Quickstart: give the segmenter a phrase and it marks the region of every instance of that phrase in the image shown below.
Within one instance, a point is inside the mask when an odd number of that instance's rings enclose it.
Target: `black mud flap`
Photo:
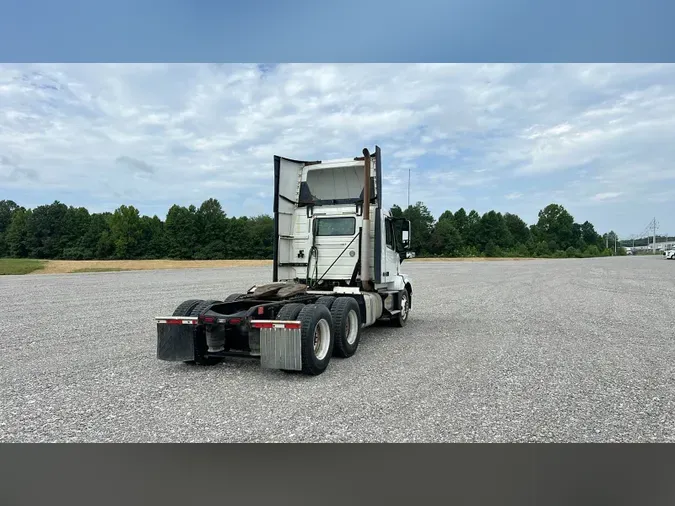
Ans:
[[[157,359],[165,361],[190,361],[195,360],[194,337],[196,326],[190,325],[159,323],[157,325]]]

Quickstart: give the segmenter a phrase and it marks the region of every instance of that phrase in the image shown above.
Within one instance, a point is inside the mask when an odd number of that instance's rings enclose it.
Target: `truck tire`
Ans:
[[[234,293],[232,294],[231,294],[226,297],[223,302],[227,303],[228,302],[233,302],[245,294],[238,293]]]
[[[403,289],[401,293],[401,312],[394,316],[391,321],[392,325],[399,328],[404,327],[407,323],[409,313],[409,309],[410,295],[407,289]]]
[[[185,301],[178,306],[173,312],[172,316],[190,316],[192,310],[197,304],[202,301],[199,299],[191,299]]]
[[[355,299],[351,297],[345,296],[336,299],[331,308],[331,316],[333,320],[333,335],[334,345],[333,354],[338,357],[345,358],[351,357],[356,351],[358,347],[361,335],[361,315],[359,306]]]
[[[336,297],[334,296],[322,296],[317,299],[316,304],[322,304],[324,305],[330,310],[336,299]]]
[[[276,317],[276,320],[281,320],[292,321],[297,319],[300,312],[305,306],[305,304],[299,303],[290,303],[283,306],[280,310]]]
[[[215,365],[223,361],[222,357],[208,357],[204,356],[207,350],[206,337],[203,332],[197,332],[195,328],[194,344],[195,354],[195,359],[193,362],[198,365],[209,366]],[[192,309],[189,316],[196,317],[203,313],[211,304],[222,302],[215,300],[200,300]]]
[[[297,318],[301,323],[301,341],[302,373],[315,376],[324,372],[330,361],[333,350],[334,344],[332,333],[332,319],[331,314],[326,306],[317,304],[308,304],[300,312]]]

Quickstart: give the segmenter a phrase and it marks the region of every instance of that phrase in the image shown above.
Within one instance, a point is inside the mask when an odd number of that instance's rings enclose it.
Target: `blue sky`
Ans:
[[[545,6],[531,0],[454,2],[420,1],[406,11],[391,11],[383,1],[289,2],[258,1],[236,5],[220,2],[166,0],[162,4],[123,0],[107,2],[23,0],[3,3],[0,19],[0,62],[0,98],[0,196],[30,207],[57,200],[99,211],[131,203],[147,214],[163,216],[171,203],[198,204],[206,198],[217,197],[230,215],[271,212],[272,155],[277,154],[299,158],[350,156],[378,143],[385,153],[386,203],[405,205],[408,169],[412,171],[411,201],[424,201],[435,215],[459,208],[513,212],[534,223],[538,210],[550,202],[562,203],[580,221],[589,219],[602,231],[613,229],[623,236],[641,232],[655,215],[662,231],[675,233],[675,143],[675,66],[651,64],[435,64],[216,64],[78,64],[83,61],[457,61],[516,61],[672,60],[675,32],[666,26],[675,13],[671,3],[651,1],[547,2]],[[74,62],[70,63],[21,64],[13,61]]]
[[[664,0],[418,0],[412,2],[390,2],[386,0],[342,0],[338,1],[276,0],[223,1],[217,0],[97,0],[4,0],[0,9],[0,61],[230,61],[266,62],[443,61],[465,62],[482,61],[538,62],[547,61],[672,61],[675,38],[671,20],[675,17],[675,3]]]

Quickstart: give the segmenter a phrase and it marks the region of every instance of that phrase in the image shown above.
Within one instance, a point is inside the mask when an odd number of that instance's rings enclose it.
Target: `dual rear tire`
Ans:
[[[316,303],[325,305],[330,309],[333,320],[333,331],[335,338],[334,355],[343,358],[351,357],[356,351],[358,347],[361,334],[361,314],[359,306],[354,298],[346,296],[341,297],[329,296],[321,296]]]
[[[307,304],[293,303],[285,305],[278,313],[276,320],[296,320],[301,322],[301,341],[302,373],[312,375],[318,375],[325,371],[332,356],[344,358],[352,356],[358,348],[361,332],[361,320],[360,309],[357,302],[352,297],[322,297],[314,304]]]
[[[222,358],[205,356],[207,349],[206,337],[203,332],[199,332],[195,328],[193,341],[194,351],[194,360],[186,361],[187,364],[194,364],[206,366],[216,365],[222,362]],[[216,300],[209,300],[191,299],[185,301],[178,306],[173,313],[173,316],[197,317],[214,303],[221,302]]]

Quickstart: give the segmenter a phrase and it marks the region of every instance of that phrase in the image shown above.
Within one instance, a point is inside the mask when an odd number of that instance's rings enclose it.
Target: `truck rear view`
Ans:
[[[274,239],[273,278],[270,284],[256,285],[244,292],[227,295],[222,301],[191,299],[180,304],[170,317],[157,317],[157,355],[160,360],[181,361],[205,365],[215,365],[228,356],[239,356],[259,359],[262,367],[316,375],[324,372],[333,356],[348,358],[357,352],[362,329],[381,321],[401,327],[405,326],[412,303],[412,283],[400,268],[404,259],[409,257],[410,224],[406,219],[392,217],[382,206],[382,156],[377,146],[372,156],[366,148],[361,156],[331,161],[302,161],[274,156]]]

